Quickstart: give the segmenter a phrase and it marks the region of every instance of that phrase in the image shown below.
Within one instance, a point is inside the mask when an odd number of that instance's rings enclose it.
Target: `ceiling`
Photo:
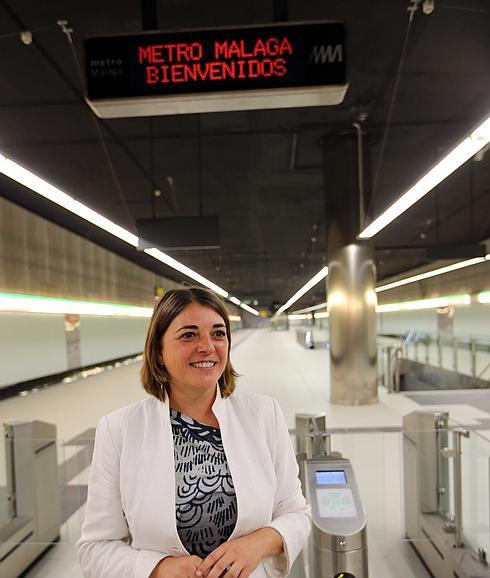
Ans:
[[[337,20],[345,23],[348,35],[347,54],[349,88],[343,103],[337,106],[98,120],[84,101],[84,87],[76,63],[83,63],[83,40],[92,36],[141,32],[141,3],[135,0],[71,1],[0,0],[0,151],[132,232],[137,218],[203,215],[220,215],[220,249],[167,252],[240,299],[264,307],[283,303],[326,264],[325,181],[328,170],[323,161],[326,135],[355,134],[353,122],[362,122],[369,159],[364,186],[371,192],[367,208],[368,220],[378,215],[486,116],[490,108],[490,7],[487,0],[435,0],[432,14],[424,14],[420,3],[409,26],[408,0],[291,0],[286,4],[289,21]],[[474,243],[490,237],[490,151],[482,159],[470,161],[374,238],[378,281],[427,263],[424,245]],[[242,4],[220,0],[173,0],[157,2],[158,25],[163,30],[273,23],[275,10],[285,10],[286,2],[255,0]],[[3,177],[0,181],[1,195],[142,265],[179,281],[183,276]],[[323,283],[297,303],[299,309],[325,300]],[[65,19],[73,30],[73,48],[57,22]],[[29,46],[20,41],[20,30],[31,30],[34,40]],[[406,52],[401,61],[402,46],[407,33]],[[156,188],[163,192],[157,199],[152,193]]]

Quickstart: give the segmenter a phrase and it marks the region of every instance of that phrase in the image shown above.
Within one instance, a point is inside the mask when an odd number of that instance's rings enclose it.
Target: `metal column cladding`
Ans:
[[[338,250],[329,263],[328,292],[329,325],[330,329],[331,394],[330,401],[334,403],[351,405],[377,403],[376,340],[376,314],[375,271],[373,251],[370,247],[358,244],[350,244]]]

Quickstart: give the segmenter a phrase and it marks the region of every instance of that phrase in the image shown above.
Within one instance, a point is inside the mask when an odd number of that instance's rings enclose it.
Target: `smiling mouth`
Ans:
[[[189,364],[193,367],[202,368],[211,368],[218,364],[216,363],[218,362],[210,361],[204,361],[200,362],[194,362]]]

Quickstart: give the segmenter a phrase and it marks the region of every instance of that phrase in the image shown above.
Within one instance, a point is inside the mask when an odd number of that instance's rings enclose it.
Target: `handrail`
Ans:
[[[401,357],[407,359],[469,376],[473,379],[471,384],[465,384],[465,388],[474,387],[478,380],[485,380],[484,376],[490,367],[489,355],[490,351],[490,342],[487,343],[487,338],[480,342],[474,338],[464,341],[457,337],[442,336],[438,335],[434,338],[430,334],[410,332],[406,335],[392,334],[378,334],[377,345],[381,350],[396,346],[401,349]],[[481,365],[486,365],[482,370]],[[422,352],[419,346],[422,345]]]
[[[477,351],[483,351],[490,352],[490,336],[485,336],[483,339],[474,337],[465,338],[454,336],[445,336],[440,334],[436,334],[414,331],[410,331],[400,334],[387,334],[379,333],[377,337],[398,340],[406,344],[412,343],[417,344],[424,344],[437,343],[443,346],[453,346],[456,341],[459,348],[472,350],[471,349],[476,346]]]
[[[457,428],[452,431],[453,439],[453,448],[442,448],[442,456],[447,459],[453,459],[453,485],[454,507],[454,522],[447,525],[449,531],[454,532],[455,536],[455,547],[459,548],[464,546],[462,521],[463,517],[462,506],[462,493],[461,442],[461,437],[469,438],[470,434],[469,430],[461,428]]]

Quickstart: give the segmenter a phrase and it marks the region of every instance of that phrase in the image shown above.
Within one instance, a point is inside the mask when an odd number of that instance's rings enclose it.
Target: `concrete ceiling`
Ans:
[[[377,216],[490,112],[490,7],[486,0],[435,0],[433,13],[425,15],[419,5],[412,22],[388,131],[389,106],[409,18],[408,0],[363,0],[358,1],[290,0],[287,4],[289,21],[337,20],[346,23],[348,35],[348,93],[340,106],[107,120],[97,120],[85,102],[83,83],[77,69],[77,60],[83,64],[83,40],[89,37],[142,31],[141,2],[113,0],[75,2],[20,0],[0,0],[0,151],[134,233],[135,219],[183,215],[219,214],[222,246],[218,249],[168,252],[240,299],[257,300],[259,307],[284,302],[327,262],[325,236],[325,184],[329,169],[323,163],[325,136],[354,133],[353,123],[362,119],[370,160],[366,183],[372,194],[367,207],[370,218]],[[471,160],[374,239],[379,281],[427,262],[424,245],[477,242],[490,237],[490,151],[479,161]],[[275,3],[251,0],[244,4],[218,0],[157,2],[159,28],[165,30],[273,23]],[[0,178],[0,194],[148,268],[178,280],[178,274],[6,179]],[[297,304],[304,307],[325,299],[322,283]],[[73,30],[73,49],[57,22],[66,19]],[[33,44],[22,44],[20,30],[32,30]],[[154,200],[153,189],[162,189],[162,197]]]

